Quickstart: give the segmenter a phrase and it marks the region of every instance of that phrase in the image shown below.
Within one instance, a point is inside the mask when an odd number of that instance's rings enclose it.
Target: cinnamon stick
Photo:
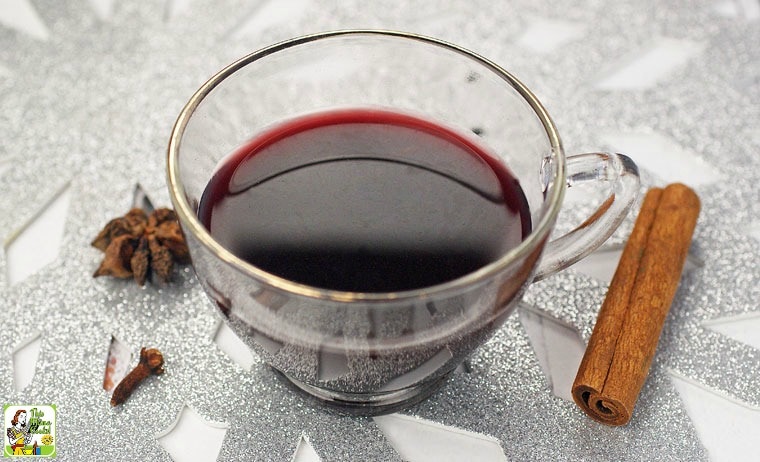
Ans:
[[[672,184],[663,189],[651,188],[646,195],[634,227],[621,256],[572,387],[572,394],[576,403],[593,419],[609,425],[625,425],[630,419],[636,402],[649,370],[666,316],[676,292],[700,209],[700,201],[694,191],[682,184]]]

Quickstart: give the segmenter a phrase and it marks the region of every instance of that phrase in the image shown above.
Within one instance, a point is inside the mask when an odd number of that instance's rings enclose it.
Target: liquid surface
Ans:
[[[233,253],[261,269],[291,281],[326,289],[360,292],[394,292],[431,286],[459,278],[493,261],[521,242],[531,229],[529,209],[522,190],[511,173],[472,137],[410,115],[382,110],[356,108],[315,113],[282,123],[261,133],[227,157],[207,185],[197,213],[214,238]]]

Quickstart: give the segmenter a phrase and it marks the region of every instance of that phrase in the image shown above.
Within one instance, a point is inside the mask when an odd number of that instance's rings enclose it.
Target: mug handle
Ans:
[[[618,153],[589,153],[568,157],[566,162],[567,170],[567,187],[586,183],[605,182],[612,182],[612,192],[599,208],[581,224],[570,232],[547,243],[545,250],[534,277],[534,281],[540,280],[572,265],[589,254],[605,241],[618,227],[628,213],[639,192],[640,181],[638,167],[629,157]]]

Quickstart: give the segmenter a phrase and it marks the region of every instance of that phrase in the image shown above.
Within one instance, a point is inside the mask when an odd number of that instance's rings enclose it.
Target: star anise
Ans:
[[[105,253],[105,257],[93,277],[97,277],[106,275],[121,278],[133,277],[138,284],[143,285],[152,273],[162,282],[167,282],[171,279],[174,263],[184,264],[189,262],[189,254],[186,242],[178,224],[175,212],[167,208],[156,209],[149,215],[141,208],[134,208],[125,215],[109,221],[91,244]]]

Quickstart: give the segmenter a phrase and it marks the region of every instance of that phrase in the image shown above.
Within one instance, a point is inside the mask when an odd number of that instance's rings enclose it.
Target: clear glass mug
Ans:
[[[172,132],[168,149],[168,182],[170,194],[188,243],[196,276],[233,331],[289,383],[323,403],[353,414],[370,415],[395,411],[418,402],[434,391],[473,350],[484,343],[512,312],[529,284],[579,261],[610,236],[628,212],[640,187],[637,168],[627,156],[610,153],[591,153],[565,158],[558,131],[541,103],[520,81],[496,64],[461,47],[426,37],[393,31],[355,30],[320,33],[289,40],[250,54],[217,73],[195,93],[180,114]],[[308,286],[269,273],[241,259],[216,241],[198,218],[198,205],[206,186],[222,159],[264,128],[298,115],[338,107],[379,107],[413,113],[461,131],[477,131],[482,142],[503,161],[520,183],[529,206],[533,230],[517,245],[493,261],[457,279],[427,287],[388,293],[339,291]],[[574,231],[549,241],[567,186],[596,182],[609,196],[599,210]]]

